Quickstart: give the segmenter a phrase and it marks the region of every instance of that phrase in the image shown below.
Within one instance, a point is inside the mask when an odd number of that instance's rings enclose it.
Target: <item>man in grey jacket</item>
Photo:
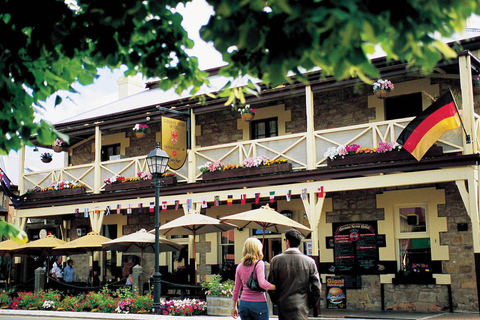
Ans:
[[[274,257],[272,260],[268,281],[276,285],[276,290],[270,294],[273,302],[278,306],[279,320],[304,320],[308,319],[309,308],[315,307],[320,299],[321,286],[316,265],[313,259],[301,253],[298,248],[301,242],[301,235],[296,229],[291,229],[286,232],[285,238],[287,250],[283,253]]]

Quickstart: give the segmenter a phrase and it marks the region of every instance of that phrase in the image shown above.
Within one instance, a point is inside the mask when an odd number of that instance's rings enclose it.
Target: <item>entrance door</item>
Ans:
[[[282,253],[282,248],[281,237],[279,238],[266,238],[264,243],[263,250],[264,257],[264,261],[271,263],[271,259],[276,255]]]

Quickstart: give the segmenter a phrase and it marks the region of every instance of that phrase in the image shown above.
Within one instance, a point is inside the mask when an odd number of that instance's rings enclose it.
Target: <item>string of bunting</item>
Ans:
[[[241,193],[240,195],[236,194],[227,195],[227,206],[232,206],[234,198],[240,198],[241,205],[246,205],[249,195],[253,195],[256,204],[260,203],[261,193],[257,192],[258,193]],[[187,210],[193,209],[193,202],[197,203],[196,199],[188,198],[185,203]],[[209,201],[213,202],[213,206],[221,206],[221,201],[220,196],[216,195]],[[200,197],[201,208],[208,208],[208,204],[209,200],[204,196]],[[324,186],[319,186],[316,190],[317,195],[320,199],[324,197]],[[301,200],[307,200],[307,188],[302,188],[300,194]],[[292,190],[285,190],[285,198],[289,203],[292,199]],[[275,202],[275,191],[270,191],[268,194],[270,203]],[[161,211],[167,211],[168,205],[168,201],[161,201]],[[179,210],[181,204],[180,200],[174,200],[174,210]],[[149,202],[149,212],[152,213],[155,211],[155,202]],[[138,202],[138,213],[143,213],[143,202]],[[105,209],[105,215],[109,215],[112,213],[110,204]],[[130,202],[127,206],[127,214],[132,214],[132,205]],[[116,204],[116,214],[121,214],[121,204]],[[89,208],[84,208],[84,217],[89,218]],[[76,207],[75,212],[75,217],[79,217],[80,209]],[[101,209],[97,206],[94,209],[94,213],[99,214]]]

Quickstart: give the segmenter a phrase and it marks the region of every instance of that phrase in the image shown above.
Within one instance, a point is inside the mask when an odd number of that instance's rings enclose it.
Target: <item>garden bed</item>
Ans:
[[[244,168],[225,170],[223,171],[205,172],[201,175],[203,180],[212,180],[219,179],[236,178],[245,176],[258,175],[270,174],[283,172],[287,172],[292,170],[292,163],[279,163],[281,164],[276,164],[256,167]]]

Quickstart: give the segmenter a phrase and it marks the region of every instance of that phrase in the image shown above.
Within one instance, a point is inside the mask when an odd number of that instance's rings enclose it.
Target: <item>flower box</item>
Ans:
[[[85,194],[87,188],[83,187],[78,187],[76,188],[67,188],[58,190],[38,192],[27,194],[27,198],[28,200],[39,199],[70,196],[75,195],[81,195]]]
[[[246,176],[257,175],[269,174],[283,172],[287,172],[292,170],[292,163],[282,163],[278,164],[247,168],[234,169],[222,171],[209,172],[205,172],[201,175],[203,180],[210,180],[221,179],[234,178]]]
[[[155,184],[155,179],[147,179],[149,180],[128,181],[128,182],[109,184],[105,185],[105,191],[109,191],[126,190],[131,189],[150,188],[154,188]],[[177,184],[177,178],[174,176],[166,176],[168,177],[163,177],[159,180],[164,182],[162,183],[165,185]]]
[[[391,151],[383,153],[370,153],[362,154],[348,155],[343,158],[333,159],[327,158],[327,165],[331,167],[369,163],[388,162],[392,161],[409,160],[416,160],[407,150],[402,149],[398,151]],[[443,148],[439,146],[432,146],[427,152],[424,157],[437,157],[443,155]]]

